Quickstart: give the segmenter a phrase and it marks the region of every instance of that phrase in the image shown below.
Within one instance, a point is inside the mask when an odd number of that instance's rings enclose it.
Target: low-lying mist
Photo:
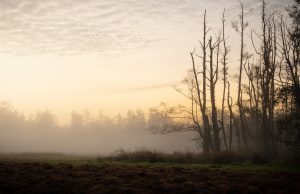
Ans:
[[[151,150],[158,150],[163,152],[186,151],[197,151],[197,146],[192,140],[195,134],[187,132],[183,133],[155,134],[148,130],[149,126],[156,119],[147,119],[145,113],[139,110],[135,111],[129,111],[125,116],[119,115],[113,118],[108,117],[100,113],[96,117],[92,117],[88,114],[83,114],[75,112],[71,112],[71,123],[65,126],[58,125],[55,115],[48,111],[39,112],[30,118],[26,118],[16,110],[10,106],[2,104],[0,107],[0,153],[41,152],[77,154],[95,154],[104,155],[111,154],[120,149],[129,150],[134,150],[144,148]]]

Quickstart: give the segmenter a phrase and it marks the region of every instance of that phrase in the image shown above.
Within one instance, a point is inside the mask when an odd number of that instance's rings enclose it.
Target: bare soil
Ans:
[[[0,162],[0,193],[19,193],[25,194],[44,193],[42,194],[59,193],[69,194],[76,193],[80,194],[89,193],[140,193],[144,194],[151,193],[231,193],[300,193],[300,188],[299,173],[287,172],[275,172],[259,171],[253,172],[224,170],[216,168],[196,168],[148,166],[136,165],[120,165],[108,164],[94,165],[88,164],[78,165],[74,165],[66,163],[33,163],[11,162]]]

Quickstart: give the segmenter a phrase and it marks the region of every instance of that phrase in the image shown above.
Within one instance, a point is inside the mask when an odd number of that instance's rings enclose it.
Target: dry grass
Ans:
[[[139,162],[149,162],[153,163],[158,162],[183,163],[212,163],[221,164],[240,163],[244,162],[261,163],[265,163],[269,161],[260,156],[255,154],[251,155],[244,155],[232,152],[222,152],[208,155],[204,155],[200,153],[188,152],[182,152],[164,153],[159,151],[144,149],[140,149],[133,151],[129,151],[121,149],[114,154],[108,157],[103,158],[99,157],[98,160],[104,160],[102,159],[116,161]]]

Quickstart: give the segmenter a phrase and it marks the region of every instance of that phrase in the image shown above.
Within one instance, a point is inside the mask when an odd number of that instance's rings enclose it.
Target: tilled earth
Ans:
[[[73,165],[66,163],[53,164],[45,163],[26,163],[0,162],[0,193],[16,193],[29,194],[39,193],[43,194],[52,193],[60,193],[69,194],[76,193],[80,194],[91,193],[140,193],[144,194],[149,193],[245,193],[300,193],[300,188],[299,173],[285,172],[268,172],[264,171],[258,172],[249,172],[222,170],[217,168],[196,168],[144,166],[106,164],[100,165]]]

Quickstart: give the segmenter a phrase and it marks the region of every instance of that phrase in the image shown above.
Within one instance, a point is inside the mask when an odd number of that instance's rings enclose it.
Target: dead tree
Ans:
[[[206,69],[207,71],[206,61],[207,63],[206,58],[207,56],[206,51],[208,46],[206,42],[207,40],[207,34],[209,31],[209,29],[207,29],[206,12],[206,8],[205,10],[203,20],[203,42],[199,41],[202,51],[202,82],[203,80],[202,87],[202,95],[203,105],[201,111],[202,118],[203,122],[204,134],[204,144],[208,144],[204,146],[206,147],[205,148],[207,153],[209,152],[209,148],[213,149],[212,148],[211,137],[211,130],[209,120],[207,113],[207,103],[206,105],[207,99],[207,91],[206,87],[207,85],[206,81],[207,77]],[[195,74],[195,77],[198,76],[198,72],[196,76]]]
[[[192,52],[190,53],[192,61],[193,73],[194,78],[196,87],[196,93],[199,106],[199,110],[201,111],[203,127],[204,131],[202,137],[203,135],[203,152],[204,154],[208,154],[211,143],[211,137],[208,128],[206,120],[207,119],[207,115],[205,114],[204,103],[202,103],[201,97],[201,91],[198,79],[198,72],[196,69],[194,57],[194,52]],[[202,93],[206,93],[204,92],[202,92]],[[204,22],[205,24],[205,19]],[[193,97],[193,94],[192,95]]]
[[[233,22],[232,24],[233,28],[237,31],[240,36],[241,39],[240,56],[239,72],[238,79],[238,88],[237,103],[239,114],[239,119],[240,127],[244,144],[246,150],[249,151],[249,149],[246,134],[246,130],[245,117],[243,108],[242,89],[242,79],[243,67],[246,62],[247,64],[248,56],[246,52],[245,53],[244,34],[245,30],[248,26],[248,22],[245,22],[244,19],[245,14],[244,11],[244,7],[242,3],[240,1],[241,12],[239,16],[239,22]]]
[[[295,100],[296,110],[299,114],[300,112],[300,72],[299,74],[300,68],[300,13],[300,4],[297,0],[296,3],[291,9],[289,14],[292,20],[292,24],[290,26],[284,21],[283,16],[281,16],[280,23],[280,30],[281,42],[282,44],[280,49],[283,55],[286,66],[285,70],[286,70],[289,80],[291,81],[293,96]]]
[[[274,92],[275,88],[274,84],[274,80],[276,65],[276,33],[274,36],[273,31],[277,30],[273,26],[272,28],[271,16],[267,17],[265,10],[265,1],[262,1],[262,38],[263,38],[261,55],[263,59],[262,76],[261,85],[262,91],[262,123],[263,137],[264,143],[263,141],[265,155],[270,155],[274,149],[274,123]]]
[[[281,90],[281,94],[285,97],[285,119],[293,118],[291,119],[295,122],[300,121],[300,0],[295,0],[295,4],[288,9],[291,21],[285,20],[281,15],[279,26],[281,43],[278,47],[283,57],[283,64],[281,64],[280,75],[280,81],[282,86]],[[280,124],[279,130],[278,130],[281,134],[281,141],[287,145],[299,145],[300,139],[300,130],[298,126],[292,123],[287,124]],[[290,134],[296,134],[293,136],[287,135],[287,139],[281,129],[288,129]],[[285,77],[282,75],[285,74]]]
[[[220,122],[223,135],[224,144],[227,151],[228,147],[225,130],[224,111],[225,113],[225,95],[227,83],[227,61],[228,49],[226,44],[225,31],[225,8],[224,10],[222,20],[222,36],[223,48],[222,59],[222,63],[223,69],[222,67],[223,79],[223,86],[222,103],[221,116],[221,120]],[[232,122],[230,117],[230,131],[231,129],[230,134],[232,134]],[[232,139],[230,139],[230,143],[229,150],[231,150],[231,147]],[[232,138],[232,136],[229,137]]]
[[[253,43],[256,53],[261,57],[260,78],[261,102],[261,109],[262,115],[261,119],[262,139],[263,151],[266,156],[270,156],[275,153],[274,121],[275,97],[275,78],[277,54],[277,40],[275,20],[273,14],[269,15],[265,12],[266,6],[265,1],[263,0],[262,3],[262,13],[261,17],[262,25],[262,34],[258,36],[261,41],[261,47],[258,51]]]
[[[217,37],[217,39],[213,44],[212,39],[212,37],[210,37],[209,42],[209,71],[210,73],[208,78],[210,89],[211,112],[211,118],[213,133],[213,139],[214,145],[213,147],[215,152],[220,152],[220,142],[219,133],[220,129],[218,125],[218,116],[216,104],[215,88],[219,77],[218,75],[219,67],[219,59],[220,41],[220,37]],[[214,64],[214,54],[216,48],[216,64]]]

